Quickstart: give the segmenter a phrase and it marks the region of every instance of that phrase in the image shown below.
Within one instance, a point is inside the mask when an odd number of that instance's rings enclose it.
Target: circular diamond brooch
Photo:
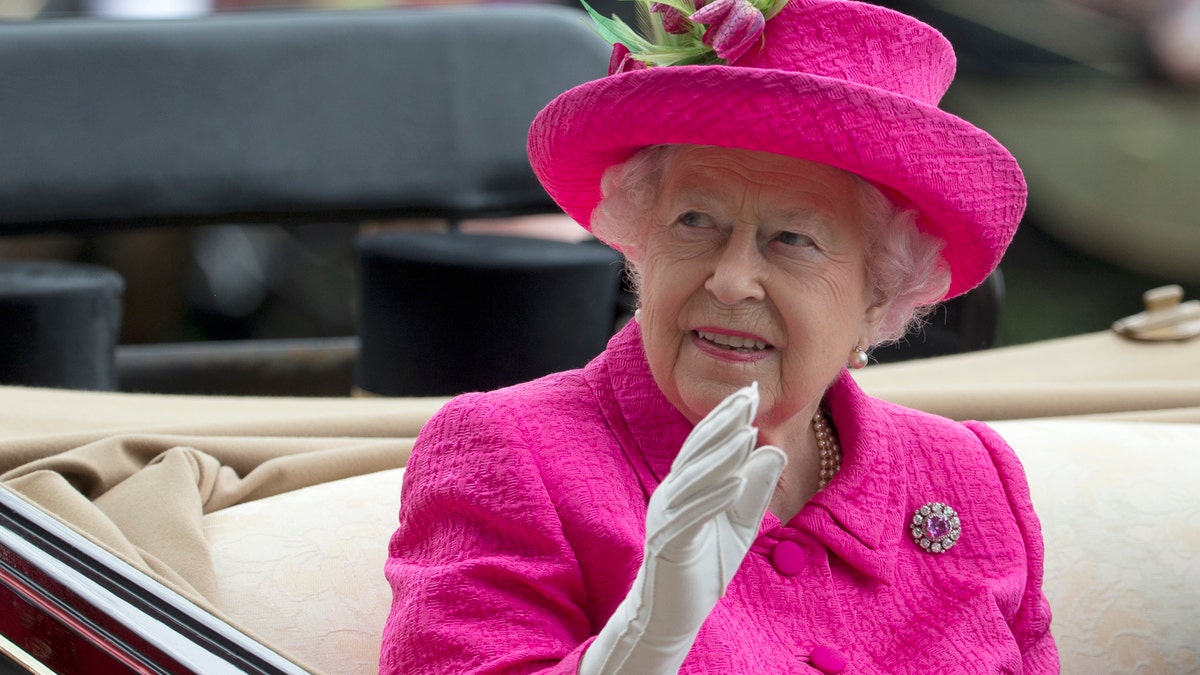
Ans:
[[[915,543],[928,553],[938,554],[947,551],[957,542],[961,534],[961,521],[954,509],[941,502],[930,502],[917,509],[910,524],[910,531]]]

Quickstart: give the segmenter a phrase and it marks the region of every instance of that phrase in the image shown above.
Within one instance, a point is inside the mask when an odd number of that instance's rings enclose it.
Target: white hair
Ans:
[[[888,308],[879,325],[871,347],[897,341],[918,325],[934,308],[950,286],[950,272],[941,254],[945,241],[919,230],[916,224],[918,214],[913,208],[900,208],[867,181],[855,176],[858,187],[859,208],[865,233],[864,254],[869,284],[874,290],[876,300],[888,303]],[[595,236],[622,252],[630,263],[630,274],[636,292],[639,288],[644,238],[650,228],[647,221],[671,163],[684,145],[657,145],[644,148],[624,163],[612,166],[604,173],[601,184],[602,199],[591,215],[591,230]]]

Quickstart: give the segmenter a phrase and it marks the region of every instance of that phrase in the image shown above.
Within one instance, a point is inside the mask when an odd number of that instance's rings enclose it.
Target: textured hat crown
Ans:
[[[952,46],[938,31],[920,21],[892,10],[863,2],[842,0],[791,0],[765,25],[762,42],[730,65],[740,67],[772,69],[803,73],[847,81],[884,90],[934,106],[938,104],[953,79],[956,62]]]

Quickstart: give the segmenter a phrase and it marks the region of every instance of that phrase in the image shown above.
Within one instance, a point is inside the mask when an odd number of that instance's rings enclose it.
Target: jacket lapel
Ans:
[[[664,396],[654,380],[644,353],[640,329],[636,321],[631,321],[611,339],[603,356],[588,366],[585,374],[594,390],[609,425],[640,480],[647,499],[670,471],[671,465],[693,426]]]

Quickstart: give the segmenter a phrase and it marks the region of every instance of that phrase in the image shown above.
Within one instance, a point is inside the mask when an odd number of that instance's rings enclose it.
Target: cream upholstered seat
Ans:
[[[1052,626],[1060,649],[1064,674],[1200,673],[1200,499],[1200,425],[1047,419],[997,422],[993,426],[1010,441],[1027,469],[1034,503],[1041,517],[1047,550],[1045,588],[1055,613]],[[402,469],[374,473],[314,486],[224,509],[204,516],[225,613],[245,628],[313,670],[325,673],[374,673],[380,632],[390,604],[390,591],[382,573],[388,538],[395,526]]]
[[[382,627],[390,606],[391,592],[382,574],[388,539],[395,527],[403,469],[393,469],[317,485],[219,510],[204,517],[204,531],[210,545],[223,611],[241,627],[302,665],[321,673],[368,673],[376,671]]]
[[[1200,425],[1070,420],[999,421],[993,425],[1016,450],[1026,469],[1034,505],[1041,517],[1046,548],[1045,590],[1053,610],[1052,628],[1059,647],[1064,673],[1096,674],[1111,673],[1200,673],[1200,498]]]

